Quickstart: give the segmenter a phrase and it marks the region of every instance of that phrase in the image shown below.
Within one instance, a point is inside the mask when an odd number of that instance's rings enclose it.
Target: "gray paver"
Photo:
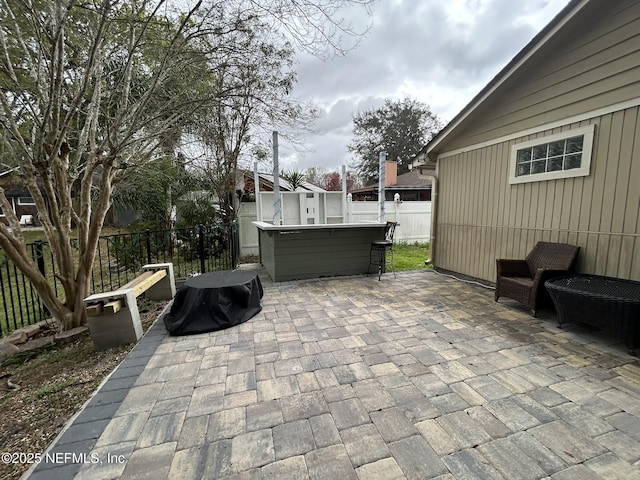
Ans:
[[[178,450],[182,450],[205,445],[209,416],[205,415],[198,417],[191,417],[185,419],[181,430],[176,449]]]
[[[138,439],[137,448],[144,448],[172,442],[177,442],[182,428],[185,416],[185,412],[178,412],[154,417],[148,419]]]
[[[332,415],[327,414],[314,417],[309,419],[309,422],[312,429],[314,439],[318,448],[322,448],[340,443],[340,435],[335,424]]]
[[[315,448],[315,443],[310,424],[306,419],[287,423],[272,428],[273,442],[276,460],[280,460],[286,458],[307,453]]]
[[[437,375],[433,374],[427,374],[414,377],[412,379],[412,383],[428,398],[429,398],[448,393],[451,391],[448,385],[441,381]]]
[[[256,478],[261,478],[265,480],[275,479],[280,480],[303,480],[309,478],[305,461],[304,456],[296,456],[280,460],[262,467],[260,471],[260,476],[256,476]]]
[[[370,412],[395,406],[395,401],[391,395],[387,392],[377,380],[364,380],[353,385],[356,396],[360,399],[366,409]]]
[[[403,480],[406,478],[403,472],[393,458],[386,458],[358,467],[356,471],[359,480]]]
[[[150,412],[142,412],[113,418],[104,431],[96,443],[96,447],[101,447],[107,445],[112,445],[130,441],[137,441],[145,426]]]
[[[514,432],[527,430],[542,423],[534,416],[530,414],[518,404],[515,398],[511,397],[490,402],[484,406],[497,418],[501,421]]]
[[[129,415],[135,413],[150,411],[153,407],[162,388],[162,383],[158,383],[140,386],[137,386],[131,389],[124,399],[116,415]]]
[[[573,480],[577,479],[584,480],[603,480],[603,477],[601,477],[584,465],[575,465],[565,469],[551,476],[551,479],[556,480]]]
[[[233,472],[240,472],[263,466],[274,461],[275,457],[272,433],[270,429],[265,429],[237,436],[232,439],[231,466]]]
[[[206,478],[220,478],[228,475],[232,473],[231,467],[232,463],[231,456],[232,448],[232,444],[231,440],[222,440],[222,441],[211,443],[201,447],[196,447],[189,449],[176,451],[173,457],[168,477],[171,480],[200,480]]]
[[[252,431],[272,427],[280,424],[284,422],[282,410],[279,400],[270,400],[272,401],[260,402],[246,407],[246,425],[247,431]]]
[[[408,437],[412,436],[418,433],[412,422],[410,422],[404,414],[401,409],[395,407],[379,411],[371,412],[370,415],[371,419],[386,442],[393,442]]]
[[[565,404],[552,408],[552,411],[565,421],[580,430],[588,436],[592,438],[609,432],[615,429],[610,424],[584,410],[581,406],[573,404]]]
[[[306,419],[329,412],[328,406],[323,396],[316,392],[314,393],[305,393],[298,395],[294,395],[283,398],[280,402],[285,422],[291,422],[303,419]]]
[[[443,456],[456,451],[460,448],[459,447],[452,437],[438,424],[436,420],[433,419],[420,422],[415,425],[420,433],[439,456]]]
[[[554,318],[543,315],[533,321],[525,310],[493,302],[492,293],[423,271],[400,273],[396,279],[378,285],[377,279],[353,277],[266,285],[262,312],[246,323],[225,330],[189,337],[168,337],[161,322],[157,322],[53,446],[51,453],[122,454],[120,463],[40,465],[31,476],[35,479],[100,478],[218,478],[228,480],[260,480],[264,478],[427,478],[443,480],[458,478],[635,478],[640,467],[640,381],[638,361],[621,348],[602,345],[570,326],[557,330]]]
[[[342,480],[357,479],[355,471],[348,457],[348,455],[343,445],[336,445],[312,451],[305,455],[305,459],[307,466],[310,480],[334,480],[338,478]]]
[[[640,418],[634,416],[626,412],[620,412],[606,418],[606,421],[613,426],[637,440],[640,441]]]
[[[520,432],[509,437],[509,441],[513,443],[520,449],[530,458],[536,462],[548,475],[553,474],[567,467],[567,463],[561,458],[539,441],[527,432]]]
[[[442,460],[447,467],[453,474],[457,478],[467,478],[477,480],[498,480],[505,479],[493,466],[489,465],[482,455],[475,450],[467,449],[445,456]]]
[[[464,412],[457,412],[445,415],[436,419],[441,428],[448,433],[461,448],[471,448],[484,443],[488,442],[492,440],[491,436],[487,433],[481,425]]]
[[[187,411],[187,417],[196,416],[213,413],[222,410],[223,404],[224,384],[215,384],[213,385],[198,387],[193,390],[189,407]]]
[[[545,445],[557,455],[569,464],[577,464],[601,454],[606,450],[601,445],[585,435],[576,428],[563,421],[558,420],[532,429],[527,433],[530,433],[538,440]]]
[[[488,401],[486,399],[466,383],[462,382],[458,382],[451,385],[450,386],[454,393],[456,394],[467,404],[471,406],[479,406],[484,404]]]
[[[552,407],[560,405],[568,402],[568,399],[556,392],[547,387],[536,389],[528,392],[528,396],[532,398],[541,404],[547,407]]]
[[[514,395],[513,399],[518,406],[537,419],[541,423],[547,423],[556,420],[558,417],[557,412],[562,410],[565,407],[561,406],[557,407],[559,409],[553,408],[548,408],[538,402],[527,394]]]
[[[357,467],[367,463],[370,463],[391,456],[387,444],[376,427],[370,424],[360,426],[345,430],[339,433],[353,465]]]
[[[595,438],[601,445],[616,454],[621,458],[630,463],[636,462],[640,460],[640,442],[622,432],[616,430],[605,434],[599,437]]]
[[[419,435],[403,439],[390,444],[389,448],[400,467],[408,480],[428,478],[438,475],[446,473],[446,469],[439,457],[427,442]]]
[[[488,376],[477,376],[466,381],[467,384],[482,396],[489,401],[496,400],[509,397],[512,393],[502,385],[490,377]]]
[[[371,422],[370,421],[369,415],[359,399],[355,398],[340,401],[328,404],[338,430],[349,428]]]
[[[506,479],[513,480],[521,479],[524,480],[532,480],[542,478],[547,473],[540,467],[521,450],[517,446],[505,439],[501,439],[479,446],[477,449],[488,462],[500,472]]]
[[[121,476],[134,450],[136,442],[124,442],[117,445],[111,445],[101,448],[95,448],[92,453],[100,460],[98,463],[91,463],[83,465],[78,474],[75,478],[92,480],[106,478],[104,479],[118,478]]]
[[[168,477],[174,452],[176,448],[176,441],[169,443],[163,443],[147,447],[140,448],[134,451],[126,465],[123,473],[123,477],[131,480],[145,480],[143,479],[153,480]]]
[[[238,435],[245,433],[247,429],[246,410],[243,406],[224,410],[211,414],[209,418],[206,436],[206,441],[211,442],[227,438],[232,438]]]
[[[632,466],[629,463],[622,460],[612,453],[607,453],[589,460],[583,464],[603,478],[615,478],[632,480],[636,480],[640,479],[640,469]]]
[[[509,436],[512,432],[506,425],[499,420],[486,409],[482,406],[478,406],[467,409],[466,412],[470,418],[479,424],[491,437],[495,439]]]
[[[452,392],[446,394],[435,397],[431,399],[431,404],[442,414],[451,413],[467,409],[470,405],[464,399],[460,397],[457,393]]]

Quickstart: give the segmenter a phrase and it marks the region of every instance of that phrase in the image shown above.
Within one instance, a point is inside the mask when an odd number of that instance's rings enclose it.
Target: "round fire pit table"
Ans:
[[[189,278],[176,293],[171,309],[164,317],[164,323],[170,335],[187,335],[208,332],[228,328],[247,321],[261,311],[261,305],[260,301],[263,295],[263,287],[256,272],[246,271],[219,271],[200,275]]]
[[[547,281],[545,285],[556,307],[559,327],[565,322],[584,323],[613,330],[618,337],[624,340],[631,353],[640,345],[640,282],[636,281],[596,275],[579,274],[555,278]]]

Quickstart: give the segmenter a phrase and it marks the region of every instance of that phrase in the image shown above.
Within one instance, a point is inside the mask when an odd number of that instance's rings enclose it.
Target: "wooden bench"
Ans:
[[[84,299],[84,303],[87,313],[89,330],[96,350],[101,350],[138,341],[142,335],[142,326],[137,305],[137,297],[144,293],[146,297],[155,300],[171,300],[176,294],[175,281],[172,263],[148,264],[142,267],[143,273],[130,282],[114,291],[94,294]]]

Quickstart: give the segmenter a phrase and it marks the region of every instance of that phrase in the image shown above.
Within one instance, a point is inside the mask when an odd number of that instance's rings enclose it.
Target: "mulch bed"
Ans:
[[[105,377],[124,359],[134,344],[101,352],[94,352],[92,341],[87,334],[83,337],[65,345],[48,345],[38,349],[21,353],[4,361],[0,369],[0,452],[34,454],[43,452],[58,434],[70,418],[82,407]],[[144,331],[148,329],[159,316],[168,302],[146,302],[140,313]],[[27,463],[6,463],[0,460],[0,480],[17,479],[31,466]]]

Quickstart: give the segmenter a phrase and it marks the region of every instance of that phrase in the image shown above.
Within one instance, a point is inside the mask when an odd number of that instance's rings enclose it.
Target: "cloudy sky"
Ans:
[[[368,18],[363,10],[345,11],[345,17],[354,18],[354,26],[360,27],[370,21],[371,28],[358,47],[345,56],[323,61],[308,55],[298,55],[298,82],[295,93],[298,98],[315,103],[325,113],[315,126],[317,133],[306,135],[303,142],[309,151],[295,151],[284,142],[280,142],[280,169],[301,171],[313,166],[336,170],[352,161],[347,146],[352,139],[352,115],[382,106],[385,98],[401,99],[405,97],[414,98],[429,105],[434,113],[447,123],[567,4],[569,0],[378,0],[371,8],[372,17]]]

